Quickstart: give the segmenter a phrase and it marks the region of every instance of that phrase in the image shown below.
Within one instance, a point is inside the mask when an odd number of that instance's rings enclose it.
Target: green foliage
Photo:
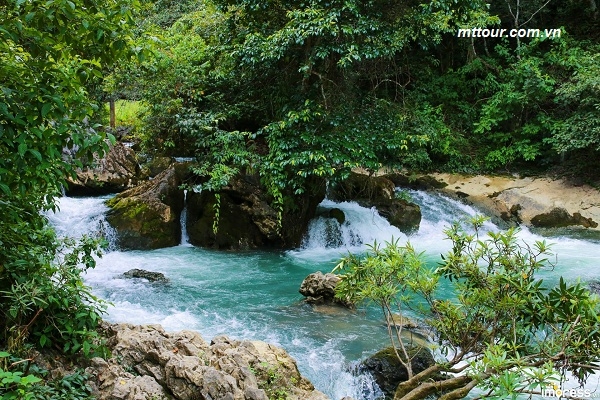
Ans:
[[[277,370],[277,367],[265,362],[252,366],[251,370],[257,378],[258,388],[264,390],[269,400],[287,400],[289,396],[287,382]]]
[[[48,380],[48,371],[42,369],[37,365],[32,363],[30,359],[21,360],[10,356],[10,354],[5,352],[0,352],[0,358],[3,364],[8,366],[7,370],[0,368],[0,398],[4,400],[14,399],[29,400],[91,400],[95,397],[91,396],[92,390],[87,384],[88,376],[81,370],[77,370],[71,374],[64,376]],[[10,371],[10,369],[15,369],[15,371]]]
[[[36,398],[32,392],[31,394],[31,389],[34,384],[39,382],[42,380],[30,374],[24,376],[23,372],[19,371],[10,371],[5,367],[7,363],[6,359],[11,355],[5,352],[0,352],[0,362],[2,363],[2,367],[0,367],[0,395],[3,400],[19,399],[28,400]]]
[[[127,127],[132,128],[134,135],[137,130],[141,129],[142,121],[142,117],[145,112],[146,105],[139,101],[123,100],[115,100],[115,111],[116,127]],[[108,119],[109,103],[105,104],[106,117],[104,120],[104,125],[108,125]]]
[[[541,270],[555,267],[549,261],[550,252],[547,243],[522,244],[517,240],[515,228],[504,232],[480,232],[485,219],[478,217],[471,221],[468,230],[456,223],[444,232],[452,242],[452,249],[445,255],[437,268],[429,268],[410,245],[400,246],[396,240],[381,247],[375,243],[363,258],[351,255],[343,259],[336,268],[342,279],[336,290],[339,297],[356,301],[373,301],[382,308],[389,328],[393,332],[392,310],[402,311],[408,309],[420,316],[431,329],[449,359],[430,369],[429,374],[445,371],[466,373],[465,377],[454,381],[450,378],[441,386],[449,390],[448,399],[466,395],[475,386],[482,387],[491,398],[509,398],[518,393],[539,389],[570,372],[583,383],[598,369],[600,334],[597,329],[599,300],[580,283],[570,284],[561,278],[555,287],[548,289],[536,274]],[[403,399],[411,399],[436,392],[436,386],[425,382],[426,376],[415,376],[399,387]],[[406,353],[399,335],[389,335],[398,353]],[[450,298],[439,298],[440,284],[453,289]],[[456,365],[467,361],[467,367],[457,370]]]
[[[119,84],[136,88],[150,107],[146,123],[145,144],[149,151],[195,155],[202,164],[195,172],[211,179],[205,187],[217,188],[239,172],[258,173],[276,202],[283,203],[281,195],[287,188],[300,194],[312,177],[339,179],[358,166],[373,170],[379,169],[383,162],[393,165],[407,164],[431,166],[431,160],[424,148],[431,142],[435,148],[448,148],[451,132],[439,121],[440,109],[426,104],[402,102],[405,73],[402,64],[403,52],[412,45],[433,46],[441,40],[441,36],[474,17],[484,21],[487,15],[483,2],[463,0],[451,7],[449,2],[435,2],[427,7],[416,4],[403,5],[388,1],[326,3],[318,0],[307,2],[264,3],[249,1],[204,1],[195,11],[181,17],[164,34],[155,58],[132,68],[131,78]]]
[[[22,257],[14,262],[5,264],[4,274],[11,283],[8,289],[0,293],[4,308],[1,313],[8,328],[4,338],[10,350],[18,352],[30,335],[40,347],[59,346],[65,353],[75,353],[81,350],[85,356],[91,356],[100,342],[96,327],[100,316],[104,311],[105,307],[104,303],[91,294],[90,288],[84,285],[81,275],[83,271],[95,266],[94,255],[101,255],[98,250],[99,241],[85,237],[77,245],[71,240],[44,243],[45,248],[34,248],[29,250],[30,257],[35,258],[36,263],[24,263]]]
[[[121,58],[139,54],[143,50],[134,48],[131,33],[132,17],[138,2],[127,0],[101,2],[93,0],[51,1],[29,1],[11,0],[0,3],[0,194],[0,324],[1,328],[0,345],[18,352],[29,338],[41,346],[55,346],[73,354],[79,350],[90,356],[97,344],[96,325],[103,308],[82,284],[81,271],[93,267],[98,241],[84,238],[79,245],[70,240],[58,241],[40,211],[55,208],[55,198],[60,195],[66,178],[95,154],[102,155],[113,138],[98,131],[98,127],[90,124],[99,108],[89,93],[102,79],[104,71]]]

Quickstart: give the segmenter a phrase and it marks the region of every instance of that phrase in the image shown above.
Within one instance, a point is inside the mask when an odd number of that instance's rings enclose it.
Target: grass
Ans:
[[[115,105],[116,127],[125,126],[136,128],[141,126],[141,116],[145,109],[144,103],[140,101],[124,100],[116,100]],[[105,103],[106,113],[106,119],[105,124],[109,125],[109,103]]]

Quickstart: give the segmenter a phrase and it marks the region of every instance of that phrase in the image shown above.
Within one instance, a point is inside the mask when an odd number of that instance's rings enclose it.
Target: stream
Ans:
[[[375,211],[351,202],[335,203],[325,199],[319,207],[328,208],[337,207],[344,211],[347,220],[340,226],[336,220],[319,217],[312,221],[302,247],[288,251],[272,251],[222,252],[189,246],[184,237],[180,246],[150,251],[121,251],[112,246],[98,262],[95,269],[87,272],[84,279],[96,295],[111,302],[106,320],[139,324],[159,323],[169,332],[184,329],[196,330],[207,340],[222,333],[237,339],[262,340],[282,347],[296,359],[300,370],[317,388],[335,400],[350,396],[358,400],[376,400],[381,393],[370,377],[356,373],[356,365],[363,358],[387,345],[386,326],[377,310],[368,308],[353,312],[332,308],[315,309],[305,304],[298,290],[302,281],[308,274],[317,271],[330,272],[341,257],[351,252],[363,252],[366,244],[399,238],[401,242],[408,240],[420,251],[424,251],[428,262],[435,263],[450,247],[449,241],[444,240],[443,229],[456,219],[474,215],[476,211],[471,207],[440,195],[419,191],[408,191],[413,200],[421,206],[423,217],[419,231],[408,237],[392,226]],[[553,235],[547,239],[556,255],[557,268],[543,273],[546,280],[552,282],[562,275],[570,280],[595,280],[600,278],[600,241]],[[103,202],[109,197],[83,198],[63,197],[59,203],[60,211],[47,216],[59,235],[79,236],[86,233],[102,232],[111,240],[111,229],[103,218],[107,209]],[[163,273],[170,281],[166,284],[152,284],[143,280],[122,278],[122,274],[133,267]],[[524,228],[518,235],[529,244],[545,238]],[[489,221],[484,228],[492,230],[499,229]]]

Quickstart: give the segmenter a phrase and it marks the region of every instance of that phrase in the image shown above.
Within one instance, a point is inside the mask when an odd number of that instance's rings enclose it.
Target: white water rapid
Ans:
[[[208,340],[222,333],[238,339],[263,340],[283,347],[297,360],[300,371],[319,389],[335,400],[350,396],[358,400],[376,400],[381,395],[370,378],[355,372],[358,361],[387,345],[386,329],[377,310],[354,312],[331,309],[317,311],[302,303],[298,290],[303,279],[309,274],[318,270],[328,273],[335,265],[337,260],[349,251],[363,252],[367,243],[389,241],[392,237],[410,241],[418,250],[426,252],[427,258],[434,261],[451,246],[441,232],[452,220],[475,214],[475,210],[456,201],[423,192],[410,191],[413,200],[421,205],[423,217],[419,231],[407,237],[372,210],[350,203],[336,203],[326,200],[320,205],[324,209],[338,208],[344,212],[345,222],[340,225],[335,219],[319,217],[312,222],[302,248],[286,252],[217,252],[190,246],[184,236],[180,246],[150,251],[120,251],[114,248],[98,260],[97,267],[86,274],[86,283],[92,287],[95,294],[111,302],[106,320],[139,324],[160,323],[168,330],[195,329]],[[104,220],[106,198],[65,198],[60,199],[60,211],[49,215],[49,219],[60,235],[76,236],[111,232]],[[561,237],[550,238],[559,261],[557,268],[547,277],[551,280],[562,274],[569,279],[593,280],[600,278],[600,244],[592,241]],[[133,267],[164,273],[169,280],[169,284],[152,284],[140,279],[125,279],[122,274]],[[542,240],[540,236],[525,229],[519,234],[526,241]],[[486,229],[498,229],[493,224],[487,223]]]

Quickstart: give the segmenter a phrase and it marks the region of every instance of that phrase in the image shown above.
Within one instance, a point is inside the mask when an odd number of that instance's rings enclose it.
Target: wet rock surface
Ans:
[[[403,232],[407,233],[411,233],[418,230],[421,219],[421,212],[419,206],[404,199],[396,198],[395,185],[393,181],[383,176],[372,176],[354,172],[348,178],[331,188],[328,194],[330,199],[337,201],[355,201],[365,207],[375,207],[381,216],[387,219],[391,225],[395,226]]]
[[[380,351],[363,361],[358,369],[369,372],[373,377],[377,384],[384,394],[386,399],[393,399],[398,384],[408,380],[408,372],[396,355],[393,348],[389,347]],[[429,349],[417,346],[413,346],[408,349],[409,356],[411,359],[411,367],[415,375],[436,363]]]
[[[136,187],[123,192],[106,202],[110,209],[105,217],[117,233],[117,245],[122,248],[129,249],[152,249],[178,245],[181,239],[180,214],[184,206],[184,193],[179,187],[182,181],[175,168],[170,168],[151,180],[147,181]]]
[[[563,179],[554,179],[550,177],[525,177],[485,176],[481,175],[471,176],[452,174],[430,174],[430,181],[432,177],[439,185],[445,185],[441,192],[461,198],[497,219],[510,224],[522,224],[529,226],[544,228],[573,227],[600,231],[600,191],[590,186],[573,182]]]
[[[122,274],[129,278],[139,278],[148,280],[150,282],[157,282],[166,283],[169,281],[164,274],[158,272],[154,272],[141,269],[131,269]]]
[[[229,183],[219,191],[218,196],[208,191],[198,193],[188,192],[188,210],[187,229],[190,243],[198,246],[222,249],[291,248],[299,246],[310,221],[315,215],[317,207],[324,197],[325,191],[324,182],[316,183],[306,193],[292,197],[294,203],[283,208],[280,221],[279,213],[273,205],[273,200],[261,184],[257,176],[241,175],[231,179]],[[213,228],[216,222],[216,233]]]

